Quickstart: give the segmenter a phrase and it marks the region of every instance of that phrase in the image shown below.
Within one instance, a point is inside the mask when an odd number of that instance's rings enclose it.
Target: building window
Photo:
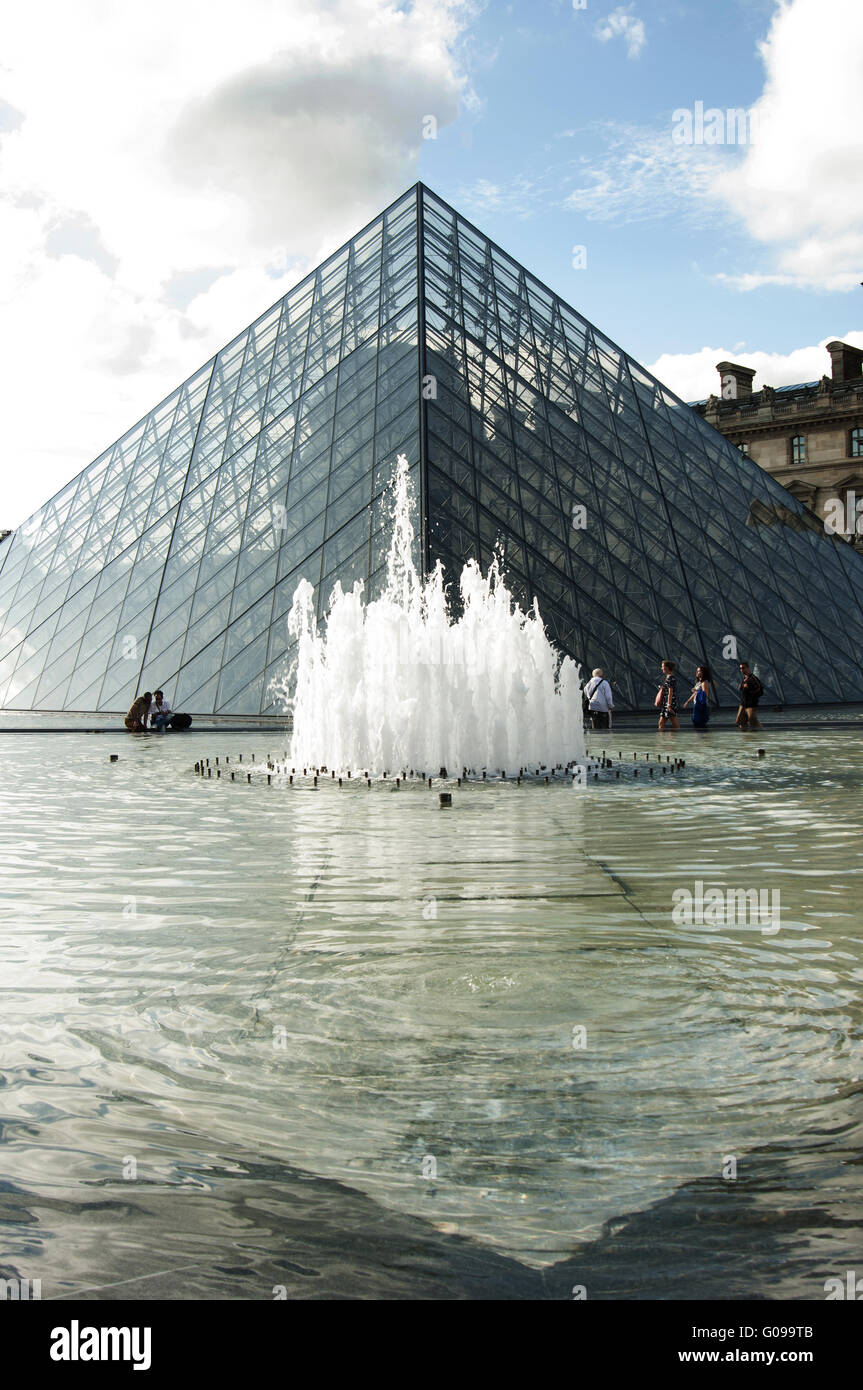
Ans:
[[[806,440],[805,436],[798,435],[791,438],[791,460],[792,464],[802,465],[806,463]]]
[[[859,427],[851,430],[850,435],[850,456],[857,458],[863,457],[863,427]]]
[[[738,448],[741,454],[746,457],[751,457],[749,442],[747,441],[743,441],[739,443]]]

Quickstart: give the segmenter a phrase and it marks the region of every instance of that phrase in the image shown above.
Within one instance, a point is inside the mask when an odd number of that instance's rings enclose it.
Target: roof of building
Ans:
[[[822,394],[820,381],[815,381],[772,388],[774,398],[782,398],[782,402],[790,407],[792,401],[802,401],[809,398],[816,399]],[[769,386],[746,396],[719,401],[719,414],[734,414],[744,409],[754,411],[765,405],[770,403],[770,398],[764,398],[765,389],[770,390]],[[828,377],[830,397],[838,401],[863,391],[863,376],[852,380],[836,384]],[[689,403],[692,408],[700,411],[707,406],[709,397]]]

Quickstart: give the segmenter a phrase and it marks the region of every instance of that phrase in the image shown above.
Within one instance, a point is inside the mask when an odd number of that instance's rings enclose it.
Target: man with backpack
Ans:
[[[763,727],[758,720],[757,711],[758,702],[763,694],[763,687],[758,677],[753,674],[746,662],[740,662],[739,667],[741,678],[738,688],[740,702],[736,720],[737,726],[743,729],[754,729]]]
[[[597,730],[608,729],[610,725],[610,716],[613,711],[613,696],[609,682],[604,677],[604,672],[600,667],[593,670],[591,680],[585,685],[583,695],[587,705],[586,712],[590,718],[592,729]]]

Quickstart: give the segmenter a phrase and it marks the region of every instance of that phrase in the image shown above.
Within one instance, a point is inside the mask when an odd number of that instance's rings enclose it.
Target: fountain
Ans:
[[[451,617],[440,561],[424,584],[415,566],[407,458],[399,454],[393,487],[393,533],[388,556],[387,581],[382,596],[366,604],[361,580],[347,593],[337,581],[331,594],[324,632],[318,630],[313,586],[305,579],[298,584],[289,618],[289,631],[298,643],[290,708],[294,717],[290,760],[297,765],[345,769],[482,769],[504,771],[530,765],[567,766],[585,759],[579,666],[554,648],[545,632],[536,600],[528,613],[522,611],[505,584],[502,555],[496,555],[485,576],[474,559],[465,563],[459,582],[463,610],[458,618]]]

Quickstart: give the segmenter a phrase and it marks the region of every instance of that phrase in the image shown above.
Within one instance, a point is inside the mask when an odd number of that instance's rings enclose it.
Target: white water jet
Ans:
[[[399,454],[394,485],[393,525],[386,589],[380,598],[365,604],[362,580],[348,593],[335,583],[323,634],[318,631],[313,586],[305,579],[297,585],[288,622],[290,634],[298,639],[295,692],[289,702],[294,717],[290,756],[294,765],[394,772],[411,768],[437,772],[442,765],[454,774],[464,767],[517,773],[520,767],[585,762],[579,666],[569,657],[562,658],[547,638],[536,601],[528,614],[521,611],[507,588],[497,556],[485,576],[474,559],[466,562],[461,575],[462,616],[451,621],[440,561],[424,585],[414,564],[407,458]]]

